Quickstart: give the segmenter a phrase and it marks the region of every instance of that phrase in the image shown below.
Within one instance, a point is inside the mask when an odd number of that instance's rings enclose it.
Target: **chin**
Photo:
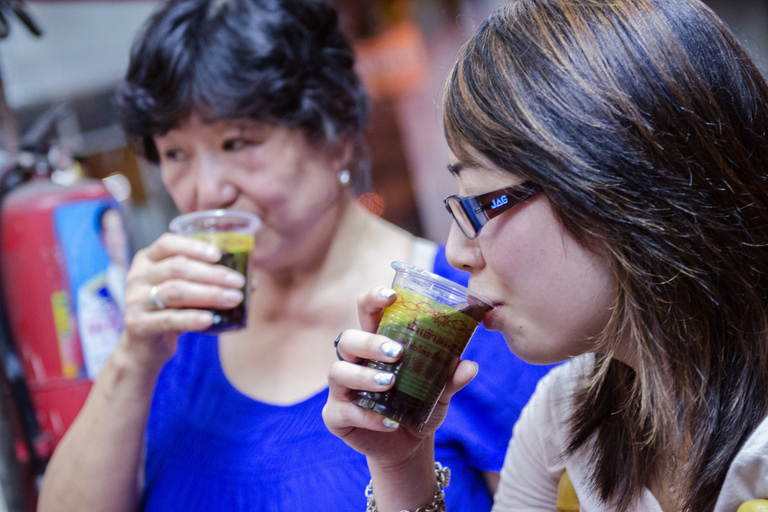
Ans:
[[[538,365],[546,365],[560,362],[568,358],[559,354],[554,352],[550,346],[538,339],[531,339],[523,335],[519,332],[515,333],[510,333],[502,329],[498,329],[504,337],[508,347],[512,353],[521,359],[531,364]]]

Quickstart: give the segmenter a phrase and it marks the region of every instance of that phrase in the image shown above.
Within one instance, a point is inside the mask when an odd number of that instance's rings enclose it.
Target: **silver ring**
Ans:
[[[156,284],[150,289],[149,296],[151,302],[159,309],[165,309],[165,305],[159,297],[157,293],[159,285]]]

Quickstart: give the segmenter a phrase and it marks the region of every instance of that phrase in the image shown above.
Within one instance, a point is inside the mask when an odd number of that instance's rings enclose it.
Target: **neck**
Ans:
[[[322,244],[316,244],[312,253],[295,264],[288,267],[268,271],[254,272],[256,288],[251,301],[252,314],[263,314],[269,310],[270,316],[296,315],[296,308],[306,308],[320,292],[325,296],[326,292],[340,286],[349,286],[363,272],[369,271],[375,258],[371,258],[370,254],[386,254],[394,230],[385,228],[383,222],[354,203],[350,203],[343,209],[328,241]]]

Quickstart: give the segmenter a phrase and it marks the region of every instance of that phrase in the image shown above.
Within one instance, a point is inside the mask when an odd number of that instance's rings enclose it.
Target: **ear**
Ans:
[[[330,143],[330,154],[334,168],[337,173],[345,169],[348,169],[352,162],[355,151],[355,145],[353,141],[346,137],[338,140],[338,141]]]

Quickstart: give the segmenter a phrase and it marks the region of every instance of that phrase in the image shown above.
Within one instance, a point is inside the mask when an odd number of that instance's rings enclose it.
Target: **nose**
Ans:
[[[469,239],[464,235],[455,220],[452,224],[446,244],[446,257],[451,266],[457,269],[472,272],[481,268],[485,265],[482,253],[476,239]]]
[[[238,190],[233,181],[232,171],[223,159],[215,154],[203,154],[198,159],[196,173],[196,187],[197,209],[202,210],[225,208],[229,207],[237,200]]]

